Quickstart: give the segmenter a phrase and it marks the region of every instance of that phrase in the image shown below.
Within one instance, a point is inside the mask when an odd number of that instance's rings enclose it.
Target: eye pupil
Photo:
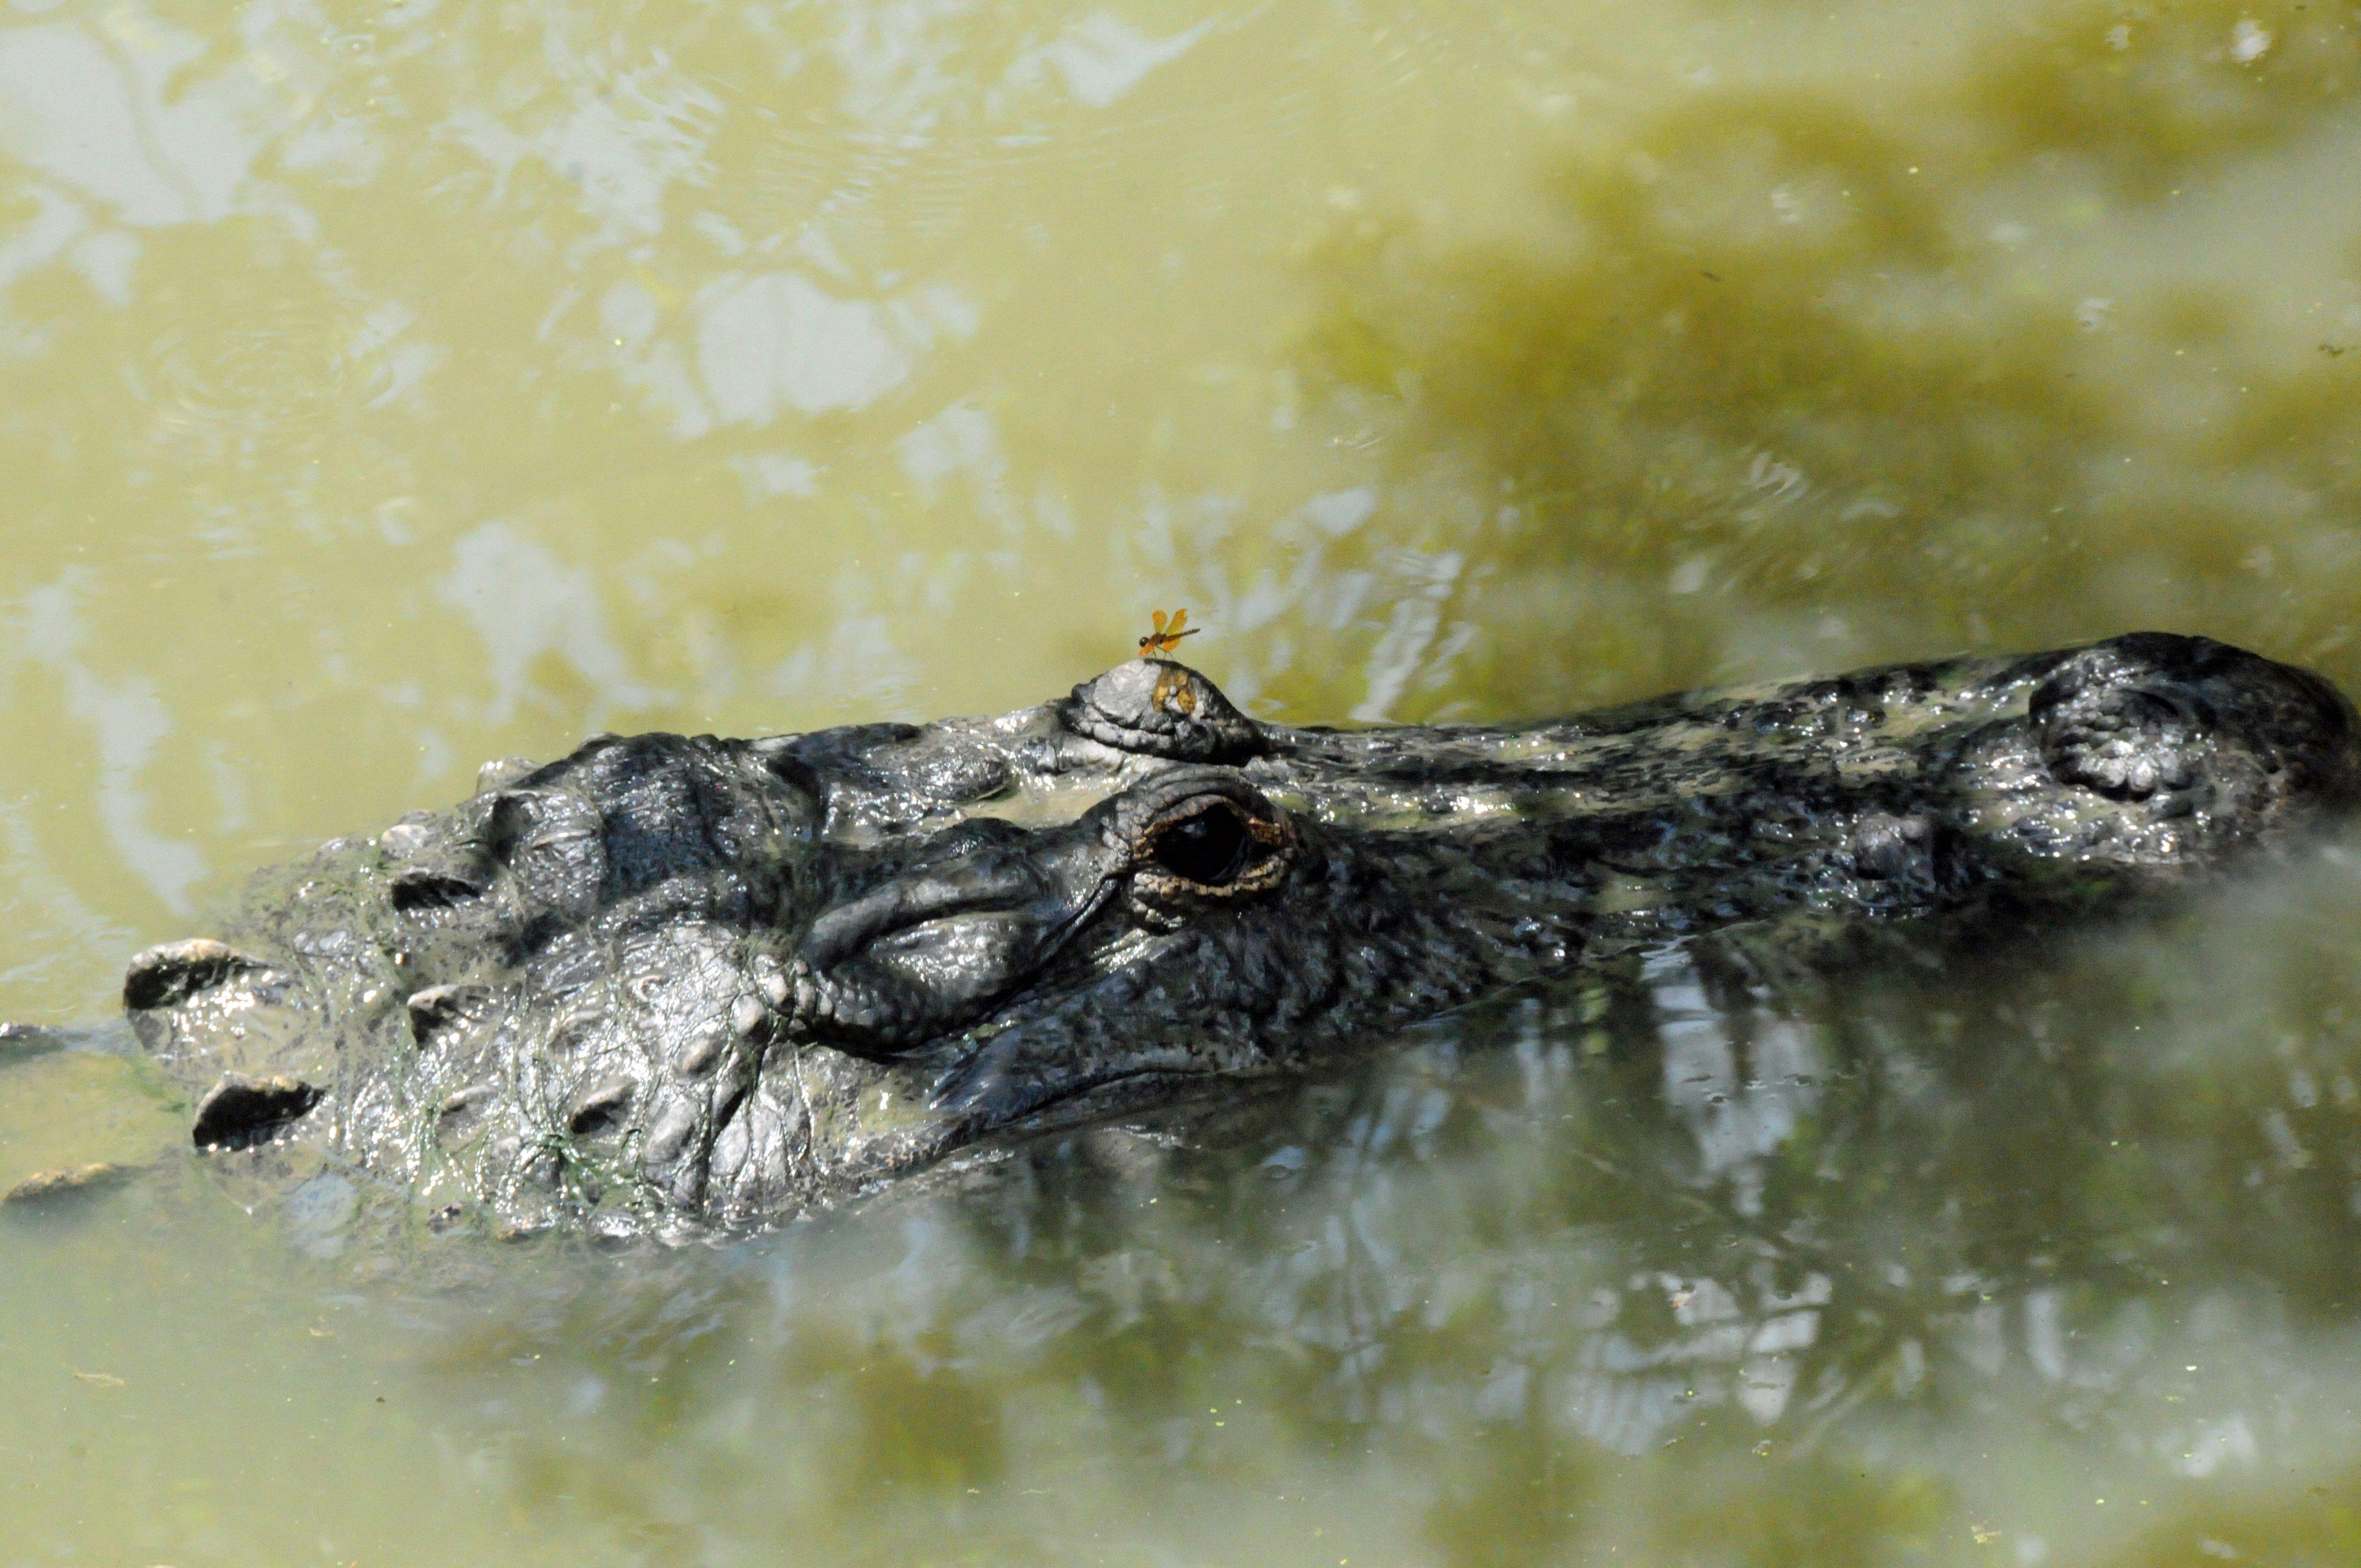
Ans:
[[[1217,807],[1200,812],[1160,831],[1155,838],[1152,858],[1160,868],[1200,885],[1219,886],[1234,879],[1246,864],[1255,844],[1245,824],[1233,810]]]

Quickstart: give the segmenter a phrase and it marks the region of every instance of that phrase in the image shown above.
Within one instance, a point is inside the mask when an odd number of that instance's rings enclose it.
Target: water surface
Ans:
[[[2361,686],[2361,7],[2347,0],[1982,0],[1884,6],[1772,0],[518,4],[9,0],[0,37],[0,1017],[101,1019],[130,949],[192,931],[251,868],[467,792],[485,758],[557,755],[600,728],[753,733],[1034,703],[1122,657],[1155,607],[1191,609],[1191,658],[1252,711],[1294,720],[1515,718],[1692,685],[2160,628],[2222,636]],[[145,1179],[0,1229],[0,1563],[900,1563],[2326,1565],[2361,1559],[2361,851],[2334,850],[2147,924],[1817,986],[1769,985],[1735,953],[1693,953],[1477,1012],[1191,1125],[1095,1134],[877,1206],[730,1247],[609,1255],[554,1244],[424,1262],[342,1235],[333,1190],[236,1191],[174,1153],[184,1113],[121,1058],[0,1049],[0,1182],[71,1160],[153,1162]]]

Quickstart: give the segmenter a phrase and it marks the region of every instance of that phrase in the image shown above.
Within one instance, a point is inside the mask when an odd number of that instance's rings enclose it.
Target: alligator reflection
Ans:
[[[2361,860],[2337,853],[2197,921],[2028,948],[1882,954],[1841,984],[1788,969],[1741,941],[1655,953],[1614,973],[1445,1022],[1364,1069],[1151,1125],[1103,1130],[971,1162],[922,1191],[726,1252],[634,1253],[589,1289],[562,1266],[497,1328],[447,1343],[445,1366],[513,1419],[562,1386],[567,1422],[528,1421],[503,1446],[520,1490],[585,1491],[581,1465],[605,1466],[607,1505],[639,1528],[695,1517],[699,1533],[854,1527],[863,1554],[920,1541],[944,1516],[1036,1555],[1126,1539],[1120,1521],[1066,1511],[1096,1479],[1136,1499],[1158,1474],[1214,1475],[1293,1561],[1286,1503],[1306,1477],[1394,1466],[1361,1560],[1528,1561],[1557,1542],[1645,1540],[1730,1563],[1883,1562],[1928,1541],[2016,1534],[2021,1563],[2043,1561],[2062,1498],[1992,1478],[2031,1459],[2095,1475],[2164,1505],[2203,1480],[2352,1462],[2332,1374],[2361,1365],[2352,1324],[2361,1256],[2350,1244],[2361,1162],[2361,982],[2329,938],[2361,911]],[[2320,1538],[2343,1483],[2213,1527],[2252,1541]],[[1946,1442],[2015,1428],[2026,1453],[1981,1464],[1985,1479],[1933,1478]],[[564,1369],[555,1381],[494,1371],[538,1355]],[[1409,1509],[1400,1541],[1375,1521]]]

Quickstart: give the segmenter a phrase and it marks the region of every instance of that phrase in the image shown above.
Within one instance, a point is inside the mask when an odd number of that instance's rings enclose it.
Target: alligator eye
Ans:
[[[1169,778],[1135,795],[1118,797],[1101,809],[1121,812],[1127,806],[1137,812],[1129,829],[1130,888],[1134,911],[1148,927],[1167,929],[1219,908],[1236,908],[1279,887],[1298,862],[1299,837],[1288,817],[1270,803],[1226,777],[1211,780],[1185,775]]]
[[[1161,869],[1199,886],[1220,887],[1235,880],[1260,847],[1238,812],[1225,805],[1216,805],[1199,811],[1156,832],[1148,857]]]

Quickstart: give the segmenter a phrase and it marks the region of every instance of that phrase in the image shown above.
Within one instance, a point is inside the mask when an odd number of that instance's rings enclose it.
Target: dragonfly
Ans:
[[[1144,659],[1159,657],[1174,651],[1182,638],[1196,634],[1202,628],[1186,628],[1188,612],[1185,608],[1175,610],[1169,618],[1163,610],[1152,611],[1154,631],[1138,639],[1139,656]]]

